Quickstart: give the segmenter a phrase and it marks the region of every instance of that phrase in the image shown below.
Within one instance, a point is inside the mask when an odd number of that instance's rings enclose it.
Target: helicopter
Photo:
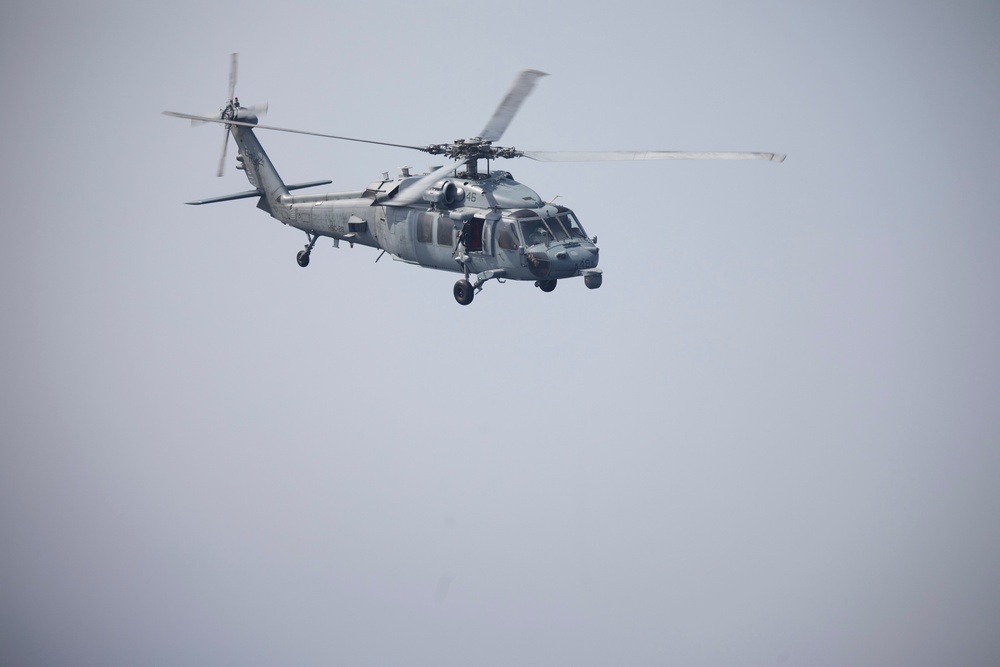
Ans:
[[[552,292],[560,281],[581,276],[587,289],[598,289],[603,281],[596,236],[588,236],[576,214],[567,207],[544,201],[533,189],[515,180],[508,171],[490,168],[493,160],[527,158],[544,162],[617,161],[633,160],[714,159],[783,161],[786,155],[763,152],[628,151],[528,151],[496,145],[544,72],[533,70],[521,71],[481,132],[473,138],[423,146],[400,144],[305,131],[261,124],[258,117],[267,111],[267,105],[242,106],[235,94],[238,54],[232,53],[227,104],[216,113],[201,115],[164,111],[164,115],[191,120],[192,124],[215,123],[224,125],[225,136],[217,176],[223,175],[230,135],[238,147],[235,166],[246,174],[252,190],[188,202],[197,205],[258,197],[257,207],[284,224],[305,232],[308,241],[295,257],[299,266],[308,267],[313,249],[321,237],[332,238],[334,248],[342,242],[371,247],[391,255],[396,260],[428,268],[464,274],[453,286],[453,296],[460,305],[469,305],[488,281],[531,281],[543,292]],[[417,175],[404,166],[396,179],[385,172],[362,190],[332,193],[290,194],[298,190],[331,184],[329,180],[284,184],[253,131],[268,130],[415,150],[452,161]]]

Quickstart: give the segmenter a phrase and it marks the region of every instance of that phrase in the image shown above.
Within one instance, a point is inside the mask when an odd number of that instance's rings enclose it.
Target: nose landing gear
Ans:
[[[544,292],[552,292],[556,288],[557,284],[557,279],[548,279],[546,280],[539,280],[535,282],[535,286],[536,286]]]

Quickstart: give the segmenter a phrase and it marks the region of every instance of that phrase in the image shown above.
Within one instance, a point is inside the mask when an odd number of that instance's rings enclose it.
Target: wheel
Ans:
[[[557,280],[553,279],[543,280],[537,282],[538,286],[542,291],[547,293],[552,291],[556,288],[557,284]]]
[[[297,262],[300,267],[306,267],[309,265],[310,257],[310,253],[304,250],[302,250],[297,253]]]
[[[584,277],[586,287],[590,289],[595,289],[599,288],[602,284],[603,277],[599,272],[594,274],[589,274]]]
[[[457,302],[462,305],[469,305],[473,301],[474,295],[474,290],[470,282],[464,278],[455,283],[453,291],[454,296]]]

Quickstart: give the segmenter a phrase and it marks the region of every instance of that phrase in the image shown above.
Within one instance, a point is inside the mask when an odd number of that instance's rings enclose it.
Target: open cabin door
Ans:
[[[491,256],[495,255],[494,238],[494,229],[501,216],[499,211],[491,211],[487,213],[474,215],[467,224],[469,225],[466,246],[467,252],[475,252]]]
[[[463,231],[463,239],[466,251],[469,252],[481,253],[487,247],[484,243],[485,216],[477,214],[466,222]]]

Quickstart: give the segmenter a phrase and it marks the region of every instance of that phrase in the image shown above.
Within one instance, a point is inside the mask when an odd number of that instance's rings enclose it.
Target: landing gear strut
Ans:
[[[473,300],[475,293],[481,291],[484,284],[490,280],[496,280],[502,284],[506,275],[506,269],[492,269],[476,274],[471,274],[466,267],[465,279],[457,281],[454,287],[453,293],[457,302],[462,305],[469,305]],[[470,282],[470,276],[475,278],[474,282]]]
[[[318,235],[311,235],[307,234],[309,241],[304,250],[298,252],[296,258],[298,265],[304,268],[308,266],[309,264],[311,252],[315,244],[318,239]]]

